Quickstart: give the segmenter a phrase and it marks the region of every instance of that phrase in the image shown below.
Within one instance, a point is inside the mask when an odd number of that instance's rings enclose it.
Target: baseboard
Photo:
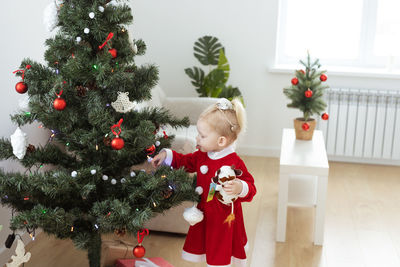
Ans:
[[[236,152],[240,155],[252,156],[269,157],[279,157],[280,155],[280,148],[278,147],[270,147],[250,146],[238,146],[236,150]]]
[[[353,163],[368,164],[385,165],[400,166],[400,160],[381,159],[367,158],[350,157],[340,156],[336,156],[328,155],[328,159],[329,161],[338,162]]]

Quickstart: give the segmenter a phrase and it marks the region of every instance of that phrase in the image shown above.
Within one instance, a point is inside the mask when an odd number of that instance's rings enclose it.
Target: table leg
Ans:
[[[280,173],[279,186],[278,204],[277,219],[277,231],[276,240],[279,242],[285,242],[286,231],[287,219],[287,210],[288,196],[289,174],[285,173]]]
[[[317,187],[317,197],[316,208],[315,223],[314,244],[317,245],[323,245],[324,233],[325,209],[326,207],[327,188],[328,182],[328,176],[319,176],[317,179],[318,186]]]

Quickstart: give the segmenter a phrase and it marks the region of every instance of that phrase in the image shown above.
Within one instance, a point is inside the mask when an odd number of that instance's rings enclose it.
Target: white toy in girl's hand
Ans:
[[[235,180],[237,176],[241,176],[242,175],[242,171],[238,169],[234,169],[234,166],[222,166],[221,168],[216,171],[215,177],[212,178],[213,183],[217,184],[216,185],[215,190],[216,191],[215,196],[221,202],[226,205],[229,205],[237,199],[239,197],[236,195],[231,195],[225,192],[224,187],[229,181],[231,181]]]

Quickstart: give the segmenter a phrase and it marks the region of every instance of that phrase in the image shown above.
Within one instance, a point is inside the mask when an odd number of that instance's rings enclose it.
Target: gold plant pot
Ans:
[[[296,139],[301,140],[312,140],[314,130],[316,126],[316,120],[311,118],[307,120],[306,122],[304,118],[298,118],[294,119],[294,125],[296,137]],[[302,127],[304,123],[307,123],[309,125],[309,129],[308,130],[304,130]]]

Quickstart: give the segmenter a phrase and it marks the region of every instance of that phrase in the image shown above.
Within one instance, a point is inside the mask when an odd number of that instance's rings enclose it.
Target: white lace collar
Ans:
[[[208,157],[213,160],[221,159],[222,158],[230,154],[235,152],[235,143],[234,143],[220,151],[214,152],[207,152]]]

